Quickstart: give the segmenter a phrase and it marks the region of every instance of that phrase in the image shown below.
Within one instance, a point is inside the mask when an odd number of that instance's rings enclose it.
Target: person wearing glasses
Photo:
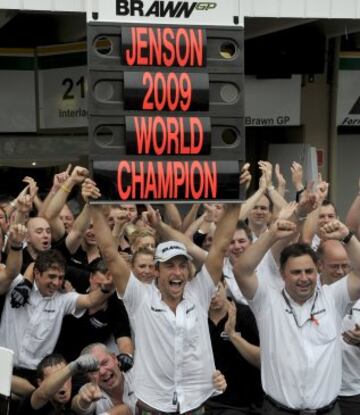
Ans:
[[[336,400],[340,390],[342,369],[340,333],[343,319],[350,303],[360,298],[360,243],[344,224],[337,220],[325,224],[320,231],[322,240],[335,239],[342,242],[352,263],[352,269],[347,276],[331,285],[320,286],[318,282],[317,263],[317,255],[308,244],[297,243],[287,246],[280,254],[280,269],[285,288],[276,289],[268,286],[256,276],[255,269],[260,260],[276,242],[291,235],[296,230],[294,224],[288,220],[278,219],[271,225],[270,229],[248,248],[247,255],[240,256],[234,267],[235,277],[251,308],[255,315],[259,330],[261,349],[261,368],[262,386],[266,395],[263,411],[266,415],[293,413],[340,414]]]
[[[360,412],[360,332],[360,299],[352,305],[352,306],[344,318],[342,326],[342,383],[339,398],[339,403],[342,415],[358,415]],[[319,263],[321,283],[329,285],[339,280],[347,275],[351,269],[351,264],[347,253],[342,243],[335,240],[328,240],[321,243],[317,252],[320,259]]]

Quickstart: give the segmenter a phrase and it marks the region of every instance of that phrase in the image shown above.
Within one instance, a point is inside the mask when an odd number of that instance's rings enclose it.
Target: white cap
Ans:
[[[188,254],[185,246],[183,243],[175,241],[168,241],[159,244],[156,249],[154,261],[155,263],[160,262],[165,262],[177,256],[185,256],[187,259],[192,260],[192,257]]]

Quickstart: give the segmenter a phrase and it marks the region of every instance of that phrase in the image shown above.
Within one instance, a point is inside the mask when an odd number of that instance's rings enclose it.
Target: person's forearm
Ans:
[[[353,235],[348,242],[344,244],[345,249],[348,255],[352,268],[356,274],[360,277],[360,242],[355,235]]]
[[[174,229],[168,225],[161,221],[156,229],[164,240],[176,240],[183,243],[186,247],[190,255],[192,256],[197,267],[202,265],[206,261],[207,253],[195,244],[190,238],[179,231]]]
[[[34,409],[38,409],[45,405],[48,401],[54,397],[54,396],[68,379],[72,376],[72,373],[69,365],[68,365],[60,369],[44,379],[39,386],[34,392],[31,397],[31,404]]]
[[[273,203],[275,209],[279,211],[288,204],[287,202],[281,194],[272,186],[271,185],[268,189],[268,194],[270,198]]]
[[[272,235],[270,230],[266,232],[262,233],[260,237],[246,249],[246,253],[239,257],[234,265],[234,270],[235,274],[239,277],[247,277],[253,275],[253,274],[263,258],[268,251],[276,241]]]
[[[354,200],[347,214],[345,224],[346,222],[346,224],[350,230],[357,234],[358,229],[360,224],[360,194],[358,194]]]
[[[52,196],[46,207],[46,210],[43,211],[43,216],[49,221],[51,221],[58,217],[68,198],[73,188],[77,184],[72,180],[70,176],[62,185],[60,185],[58,190]]]
[[[126,336],[122,336],[117,338],[116,341],[117,346],[120,353],[126,353],[132,355],[133,355],[134,351],[134,347],[133,342],[131,338]]]
[[[73,411],[79,415],[93,415],[93,414],[95,410],[95,403],[93,402],[88,402],[81,398],[79,394],[77,394],[73,399],[72,401],[71,408]]]
[[[215,251],[219,256],[224,256],[232,240],[236,225],[239,217],[241,206],[240,204],[228,204],[224,213],[220,221],[217,225],[214,235],[213,240],[210,251]]]
[[[174,228],[178,230],[182,229],[181,228],[182,223],[182,219],[180,214],[179,211],[174,203],[165,203],[164,206],[165,211],[164,212],[165,222],[167,223]]]
[[[300,238],[303,243],[311,244],[315,234],[316,234],[316,230],[319,216],[319,208],[317,208],[317,209],[309,213],[306,218],[303,225],[301,237]]]
[[[18,376],[13,375],[12,377],[11,384],[11,392],[17,395],[17,396],[24,397],[29,395],[34,391],[35,387],[27,380]]]
[[[254,345],[250,343],[246,340],[237,332],[233,332],[233,333],[229,335],[229,338],[232,343],[247,362],[260,369],[261,364],[260,357],[260,347]]]
[[[204,219],[205,214],[201,215],[203,216],[198,217],[195,221],[191,223],[187,229],[183,231],[184,234],[191,239],[196,231],[199,229]]]
[[[10,242],[6,263],[6,267],[0,273],[0,294],[4,294],[9,288],[12,282],[20,272],[22,264],[23,257],[22,248],[18,249],[20,247],[14,246],[12,247],[17,249],[16,250],[11,248],[12,246]]]
[[[45,217],[44,215],[47,209],[50,202],[51,201],[58,190],[59,189],[53,186],[48,193],[45,199],[43,200],[42,205],[38,213],[39,216],[44,217]]]
[[[182,226],[182,231],[185,232],[188,228],[196,219],[196,217],[200,207],[200,204],[193,204],[189,211],[186,215],[183,221]]]
[[[102,304],[112,295],[114,291],[113,290],[109,290],[107,289],[103,291],[103,290],[99,288],[89,292],[88,294],[80,294],[77,301],[77,308],[80,309],[88,309],[92,307],[96,307]]]
[[[68,249],[71,254],[75,253],[80,246],[84,235],[90,224],[90,216],[89,205],[85,204],[81,212],[76,219],[69,233],[66,238],[66,245]]]
[[[34,206],[35,206],[38,213],[38,216],[41,209],[43,203],[41,199],[40,199],[38,195],[35,195],[34,200]]]
[[[9,247],[8,254],[6,262],[6,271],[10,279],[13,279],[20,273],[22,265],[23,259],[23,255],[22,244],[15,244],[14,242],[10,241],[9,242]]]
[[[248,216],[250,212],[254,207],[264,193],[266,189],[264,188],[259,188],[256,192],[242,203],[241,210],[239,216],[239,220],[245,220]]]

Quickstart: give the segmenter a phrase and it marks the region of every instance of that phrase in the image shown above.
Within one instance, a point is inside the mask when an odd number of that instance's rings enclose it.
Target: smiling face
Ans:
[[[302,304],[312,296],[316,288],[317,280],[317,267],[310,255],[304,255],[288,258],[281,272],[285,283],[285,289],[295,302]]]
[[[326,224],[336,219],[337,217],[336,211],[334,206],[332,204],[328,204],[320,207],[319,211],[318,224],[318,229],[319,229]]]
[[[153,255],[142,253],[138,253],[135,258],[132,265],[132,270],[135,276],[141,281],[145,283],[151,283],[155,275],[155,268]]]
[[[97,240],[96,242],[95,234],[93,230],[93,225],[92,220],[84,235],[84,241],[85,243],[88,247],[97,245]]]
[[[71,400],[72,388],[72,382],[70,377],[61,387],[52,398],[51,401],[53,404],[63,406]],[[44,367],[43,372],[43,380],[39,381],[40,384],[47,378],[66,366],[65,362],[63,362],[55,365],[51,366]]]
[[[262,196],[254,207],[250,212],[249,217],[249,226],[252,230],[255,228],[266,227],[269,222],[271,217],[270,204],[269,200],[266,196]]]
[[[246,249],[251,243],[251,242],[244,229],[237,229],[234,233],[234,234],[228,249],[228,255],[232,264],[236,261],[236,260]]]
[[[163,301],[170,306],[176,306],[182,299],[185,285],[189,278],[189,263],[187,258],[183,256],[176,256],[165,262],[160,262],[157,271],[157,279],[158,287],[161,293]]]
[[[34,269],[35,282],[42,296],[46,297],[50,297],[54,295],[62,286],[64,281],[64,269],[54,265],[45,271],[41,272],[35,268]]]
[[[99,368],[96,372],[92,372],[88,373],[88,376],[91,381],[96,383],[102,389],[106,392],[110,392],[120,386],[122,381],[122,376],[118,364],[117,358],[113,353],[109,353],[101,347],[95,345],[89,353],[96,358],[99,362]]]
[[[338,241],[333,240],[329,240],[322,243],[322,253],[321,258],[319,264],[321,272],[321,282],[324,284],[331,284],[337,281],[342,278],[349,273],[351,268],[349,259],[346,251],[343,245]]]

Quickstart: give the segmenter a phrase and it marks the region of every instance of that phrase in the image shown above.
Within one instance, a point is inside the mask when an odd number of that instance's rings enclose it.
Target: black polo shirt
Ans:
[[[260,370],[246,361],[224,333],[224,328],[228,317],[226,315],[216,326],[209,318],[209,327],[216,368],[221,371],[225,378],[227,383],[227,387],[224,393],[211,399],[212,402],[220,403],[235,407],[248,407],[254,404],[258,406],[262,403],[263,392],[261,386]],[[259,337],[256,322],[253,314],[248,306],[240,304],[236,304],[237,309],[236,324],[236,331],[241,333],[242,337],[254,345],[259,345]]]
[[[34,409],[31,405],[31,395],[24,399],[19,408],[16,415],[76,415],[76,413],[71,410],[71,401],[62,408],[56,408],[49,402],[39,409]]]

